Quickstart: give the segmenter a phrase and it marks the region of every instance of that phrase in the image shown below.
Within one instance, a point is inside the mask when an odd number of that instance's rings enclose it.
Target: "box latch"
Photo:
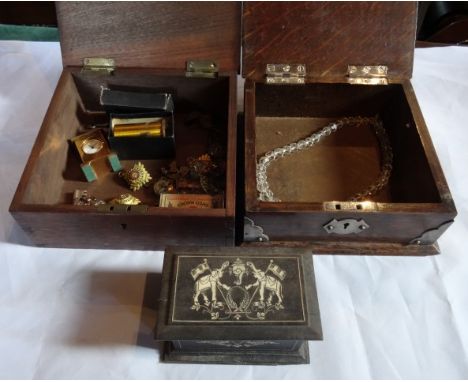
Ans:
[[[387,85],[388,83],[387,75],[388,71],[388,67],[384,65],[348,65],[347,75],[348,83],[352,84],[367,85]]]
[[[115,69],[115,63],[114,59],[108,58],[84,58],[82,72],[95,72],[108,74],[112,74]]]
[[[266,64],[266,84],[305,84],[306,70],[305,64]]]
[[[218,65],[213,61],[186,61],[186,77],[210,78],[216,78],[218,74]]]
[[[96,207],[98,212],[110,213],[117,214],[145,214],[149,211],[149,206],[140,204],[141,205],[133,205],[111,204],[103,204]]]

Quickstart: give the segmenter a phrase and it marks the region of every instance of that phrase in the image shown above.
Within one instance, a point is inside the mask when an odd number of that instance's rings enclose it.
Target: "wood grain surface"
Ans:
[[[162,250],[168,245],[234,246],[234,217],[228,217],[213,213],[209,214],[205,212],[188,214],[183,211],[173,211],[153,208],[154,212],[142,215],[101,213],[80,208],[63,208],[55,206],[24,206],[12,212],[13,216],[26,233],[34,245],[42,247],[75,248],[106,249],[157,250]],[[217,212],[213,210],[208,212]]]
[[[410,78],[412,73],[416,28],[417,9],[416,2],[245,2],[243,9],[243,76],[259,80],[264,76],[266,63],[277,64],[287,63],[306,64],[309,77],[345,78],[348,64],[359,65],[375,65],[380,64],[389,66],[389,78]]]
[[[215,60],[222,71],[238,71],[240,50],[240,2],[57,2],[57,14],[61,39],[63,66],[81,66],[84,57],[98,57],[115,58],[117,67],[149,67],[163,69],[184,69],[186,60]]]
[[[243,246],[256,247],[266,247],[270,248],[287,246],[299,250],[305,250],[315,255],[338,255],[385,256],[427,256],[440,254],[440,249],[438,243],[427,245],[411,245],[396,243],[370,242],[355,242],[349,241],[337,242],[328,240],[326,241],[289,241],[285,242],[279,241],[274,241],[259,243],[252,243],[244,244]]]

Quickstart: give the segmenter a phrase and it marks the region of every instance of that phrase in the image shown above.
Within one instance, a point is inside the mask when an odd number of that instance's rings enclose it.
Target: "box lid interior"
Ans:
[[[82,66],[84,58],[96,57],[113,58],[117,67],[125,67],[169,69],[185,70],[186,60],[211,60],[217,63],[220,71],[239,71],[240,41],[240,2],[234,2],[57,2],[57,15],[59,26],[63,62],[63,66]]]
[[[322,338],[321,324],[311,255],[301,250],[278,248],[182,248],[166,249],[164,263],[156,338],[160,340],[315,340]]]
[[[266,64],[306,64],[307,77],[342,81],[347,74],[347,65],[388,65],[388,78],[396,80],[411,78],[416,34],[417,6],[416,2],[275,2],[271,3],[255,2],[245,2],[243,9],[243,77],[260,80],[264,77]]]

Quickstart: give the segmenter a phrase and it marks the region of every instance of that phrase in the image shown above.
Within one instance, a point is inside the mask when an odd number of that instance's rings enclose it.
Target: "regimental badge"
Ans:
[[[141,162],[137,162],[131,169],[121,171],[119,174],[127,183],[129,187],[132,191],[136,191],[145,186],[150,182],[152,178],[149,173]]]

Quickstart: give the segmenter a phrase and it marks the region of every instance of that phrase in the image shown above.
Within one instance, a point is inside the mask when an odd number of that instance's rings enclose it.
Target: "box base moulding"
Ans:
[[[192,351],[179,349],[171,342],[165,342],[162,358],[164,362],[175,363],[192,363],[215,364],[266,365],[309,364],[309,353],[307,341],[297,341],[298,345],[296,349],[292,350],[288,348],[281,350],[280,349],[265,351],[266,350],[259,351],[254,349],[256,341],[213,341],[211,342],[226,343],[226,347],[234,347],[236,350],[199,351]],[[257,341],[260,347],[263,341]]]

